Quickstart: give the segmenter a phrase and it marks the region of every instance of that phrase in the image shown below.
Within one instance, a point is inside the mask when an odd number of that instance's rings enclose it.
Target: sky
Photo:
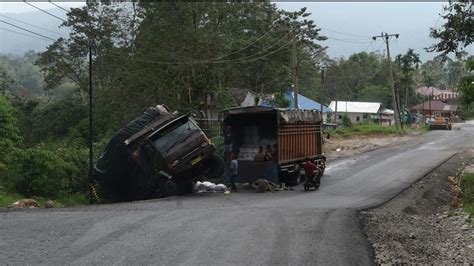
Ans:
[[[35,8],[26,4],[21,1],[10,1],[8,2],[0,2],[0,13],[22,13],[34,11],[38,11]],[[54,4],[58,5],[67,9],[68,8],[81,6],[85,4],[85,1],[79,1],[75,2],[71,1],[53,1]],[[27,1],[42,9],[46,9],[57,8],[54,5],[46,1]]]
[[[430,27],[437,27],[442,26],[443,22],[439,15],[443,10],[443,6],[447,4],[447,2],[340,2],[275,2],[278,8],[293,11],[307,6],[307,12],[312,13],[310,19],[314,20],[317,26],[322,28],[321,33],[329,39],[319,44],[329,47],[327,51],[330,57],[334,58],[343,57],[348,58],[352,53],[364,51],[369,52],[374,51],[385,52],[384,42],[380,39],[373,41],[371,37],[375,35],[379,35],[383,32],[400,34],[398,39],[393,39],[390,44],[390,48],[393,55],[404,53],[410,48],[414,48],[421,56],[422,62],[430,59],[436,54],[427,52],[423,49],[436,42],[429,37]],[[20,16],[37,10],[22,2],[0,2],[0,13],[16,13]],[[83,6],[85,2],[77,2],[63,1],[54,3],[64,8]],[[32,2],[35,6],[45,9],[57,8],[49,2]],[[474,51],[472,44],[467,51],[472,55]],[[36,11],[35,16],[49,16]],[[64,16],[64,12],[56,11],[55,15]]]

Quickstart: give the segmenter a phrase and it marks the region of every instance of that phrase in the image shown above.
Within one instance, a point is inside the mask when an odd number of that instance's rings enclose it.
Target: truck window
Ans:
[[[180,121],[162,130],[153,136],[152,142],[155,149],[164,155],[176,144],[186,140],[188,136],[193,135],[191,134],[195,132],[200,130],[191,120],[183,120],[185,121]]]

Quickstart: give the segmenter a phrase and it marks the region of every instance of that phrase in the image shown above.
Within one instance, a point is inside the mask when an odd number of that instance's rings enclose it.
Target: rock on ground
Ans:
[[[448,206],[454,201],[456,195],[448,180],[448,176],[456,175],[463,163],[467,164],[472,160],[473,152],[467,151],[456,155],[396,197],[390,201],[381,206],[361,212],[365,232],[373,247],[377,264],[457,264],[474,263],[474,232],[469,215],[460,208],[455,209]]]

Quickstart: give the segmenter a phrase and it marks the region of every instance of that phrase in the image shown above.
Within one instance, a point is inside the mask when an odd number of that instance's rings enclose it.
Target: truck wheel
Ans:
[[[194,186],[194,182],[190,181],[182,181],[184,182],[179,182],[177,185],[177,194],[180,195],[192,194]]]
[[[301,169],[299,165],[296,165],[294,171],[290,176],[289,174],[289,180],[287,181],[288,185],[292,186],[296,186],[300,184],[303,180],[304,181],[301,174]]]
[[[223,158],[216,154],[212,154],[209,159],[205,162],[204,167],[204,175],[208,178],[214,179],[217,178],[222,177],[224,174],[224,163]]]
[[[177,189],[176,183],[170,180],[166,180],[161,183],[160,186],[159,191],[160,189],[159,196],[160,197],[168,197],[176,194],[176,187]]]

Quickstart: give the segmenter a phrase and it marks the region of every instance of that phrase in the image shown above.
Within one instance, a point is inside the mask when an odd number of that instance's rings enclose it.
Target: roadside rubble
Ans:
[[[458,154],[390,201],[379,207],[361,212],[364,229],[375,252],[375,264],[465,264],[474,262],[474,235],[473,222],[469,216],[459,205],[456,188],[452,182],[452,176],[456,176],[460,169],[472,159],[474,152],[470,151]]]

